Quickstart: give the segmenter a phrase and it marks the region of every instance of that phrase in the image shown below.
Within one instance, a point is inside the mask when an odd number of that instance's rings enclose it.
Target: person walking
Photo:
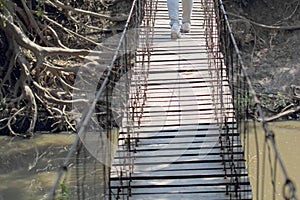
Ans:
[[[181,0],[182,2],[183,11],[182,12],[182,24],[180,28],[179,17],[179,0],[167,0],[168,11],[169,15],[171,30],[171,38],[174,39],[180,38],[181,34],[180,35],[180,31],[184,33],[188,33],[190,31],[191,23],[191,19],[193,3],[193,0]]]

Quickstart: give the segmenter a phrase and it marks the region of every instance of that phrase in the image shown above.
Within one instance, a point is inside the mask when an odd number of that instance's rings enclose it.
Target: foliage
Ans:
[[[59,190],[56,197],[55,196],[55,200],[70,200],[70,194],[66,185],[62,183],[62,184],[59,185],[58,190]]]
[[[0,10],[2,10],[7,2],[9,0],[0,0]]]

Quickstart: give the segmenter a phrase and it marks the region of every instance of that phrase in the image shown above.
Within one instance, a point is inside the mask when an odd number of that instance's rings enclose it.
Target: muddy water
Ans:
[[[71,134],[46,134],[44,135],[39,135],[34,138],[29,140],[25,139],[6,137],[0,137],[0,200],[36,200],[47,199],[47,196],[57,177],[58,168],[62,162],[66,155],[70,146],[73,142],[75,136]],[[300,166],[300,121],[290,121],[288,122],[280,122],[272,123],[270,127],[276,134],[276,142],[280,153],[287,168],[289,174],[300,191],[300,171],[298,166]],[[249,162],[249,171],[254,193],[254,199],[256,199],[257,173],[257,161],[262,167],[262,163],[264,148],[264,139],[262,129],[258,128],[259,156],[257,157],[255,149],[255,135],[253,131],[250,132],[248,155],[246,150],[247,157]],[[264,176],[264,182],[259,182],[260,194],[259,199],[272,199],[272,195],[270,173],[269,159],[266,157],[265,171],[263,176],[263,168],[260,167],[259,177]],[[282,199],[282,185],[284,181],[277,165],[277,173],[278,177],[275,181],[277,188],[277,192],[276,199]],[[271,162],[275,160],[271,153]],[[264,185],[264,192],[261,192],[262,185]],[[300,195],[298,190],[298,196]]]
[[[281,171],[279,164],[275,165],[274,162],[275,158],[272,147],[269,143],[265,143],[264,133],[262,127],[258,127],[257,135],[259,150],[259,155],[256,151],[255,135],[252,124],[250,127],[249,148],[245,148],[245,152],[249,166],[249,171],[252,187],[253,185],[253,191],[254,199],[274,199],[274,197],[277,199],[283,199],[283,187],[285,180]],[[300,195],[300,172],[299,168],[300,164],[300,121],[288,121],[286,122],[274,122],[269,125],[270,129],[274,131],[276,144],[278,148],[280,154],[286,167],[288,174],[294,182],[296,186],[298,199]],[[274,184],[276,187],[276,194],[277,195],[273,196],[272,177],[277,177],[273,179]],[[257,191],[257,185],[259,186],[258,188],[259,194],[258,198],[256,197]],[[258,173],[257,169],[257,164],[260,165]],[[259,182],[257,182],[257,173],[259,176]]]
[[[39,135],[31,139],[25,139],[6,137],[0,137],[0,159],[1,163],[0,168],[0,200],[24,200],[47,199],[47,196],[51,188],[52,188],[57,177],[58,168],[62,162],[66,155],[70,146],[74,140],[74,135],[68,134],[58,134],[60,135],[52,134],[47,134],[43,135]]]

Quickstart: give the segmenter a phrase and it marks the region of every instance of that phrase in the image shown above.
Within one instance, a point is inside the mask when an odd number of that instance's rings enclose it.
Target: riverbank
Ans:
[[[300,6],[298,1],[290,0],[285,1],[277,0],[249,0],[238,1],[224,0],[230,21],[233,28],[234,35],[236,39],[246,65],[247,71],[264,109],[267,116],[271,117],[288,110],[292,111],[286,115],[277,117],[282,120],[293,119],[291,120],[299,119],[299,111],[300,102],[298,85],[300,85],[300,32]]]

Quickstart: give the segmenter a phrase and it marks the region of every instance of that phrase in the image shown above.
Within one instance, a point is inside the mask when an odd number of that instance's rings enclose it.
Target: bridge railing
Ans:
[[[205,28],[208,51],[209,59],[209,71],[213,81],[212,88],[212,95],[215,108],[215,114],[217,122],[219,125],[219,141],[221,150],[221,154],[224,171],[224,178],[227,179],[226,194],[232,199],[252,199],[252,193],[247,171],[245,171],[243,150],[237,128],[237,124],[235,112],[233,112],[232,102],[234,97],[231,94],[228,78],[228,72],[225,67],[224,60],[224,55],[221,50],[219,33],[220,29],[219,15],[218,10],[218,4],[211,0],[203,0],[202,5],[205,11]]]
[[[130,179],[133,168],[133,156],[136,142],[133,138],[137,138],[133,130],[135,126],[139,126],[140,117],[146,97],[146,93],[148,69],[147,56],[150,56],[151,29],[154,18],[155,4],[155,0],[133,0],[131,9],[123,31],[105,40],[101,46],[95,48],[91,54],[87,56],[85,64],[79,69],[74,86],[74,102],[79,102],[73,105],[74,112],[74,116],[78,121],[76,138],[67,155],[64,159],[61,165],[54,185],[48,199],[54,200],[67,199],[127,199],[130,194]]]
[[[235,136],[236,132],[240,134],[243,145],[245,159],[246,157],[248,171],[251,178],[254,199],[298,199],[295,186],[289,174],[283,158],[280,154],[276,141],[276,133],[270,129],[268,123],[265,119],[261,104],[252,85],[251,81],[247,73],[246,67],[236,43],[226,12],[225,7],[222,0],[202,0],[205,12],[207,43],[210,57],[212,58],[210,62],[211,73],[213,77],[218,77],[213,89],[216,108],[215,112],[220,126],[220,141],[224,156],[225,171],[230,179],[228,187],[228,195],[233,199],[246,199],[239,195],[244,186],[238,176],[241,172],[235,160],[240,158],[234,158]],[[228,112],[231,104],[234,106],[235,114]],[[230,91],[226,91],[226,85],[229,85]],[[228,159],[233,158],[231,162],[226,162],[226,158]]]

